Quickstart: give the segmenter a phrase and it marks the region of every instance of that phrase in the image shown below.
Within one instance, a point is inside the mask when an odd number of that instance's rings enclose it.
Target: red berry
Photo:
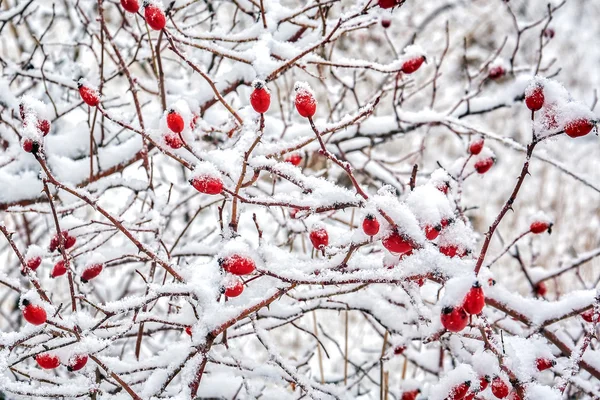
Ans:
[[[403,354],[406,349],[406,346],[396,346],[394,349],[394,353],[395,355],[399,355]]]
[[[35,356],[36,361],[39,366],[44,369],[52,369],[56,368],[60,365],[60,361],[58,357],[56,355],[52,355],[48,353],[42,353],[44,354],[39,354]]]
[[[547,359],[543,358],[540,358],[536,360],[536,366],[538,370],[539,371],[543,371],[551,368],[556,364],[554,360]]]
[[[377,234],[380,230],[380,226],[379,222],[376,217],[370,214],[364,218],[362,225],[363,230],[365,234],[369,236],[373,236]]]
[[[543,92],[543,88],[541,85],[537,85],[531,92],[526,95],[525,100],[526,105],[529,109],[533,111],[537,111],[541,109],[544,105],[545,97]]]
[[[392,22],[391,19],[385,17],[381,19],[381,23],[382,27],[387,29],[388,28],[390,27]]]
[[[47,120],[39,120],[37,124],[37,127],[40,132],[42,132],[43,136],[45,136],[49,133],[51,125],[49,121]]]
[[[54,266],[51,272],[50,277],[53,278],[64,275],[67,271],[64,260],[59,260]]]
[[[539,234],[547,231],[550,232],[552,225],[553,224],[543,221],[534,221],[530,226],[530,231],[535,234]]]
[[[28,153],[32,153],[36,154],[39,149],[39,144],[38,142],[28,138],[23,141],[23,142],[22,146],[24,151]]]
[[[299,114],[303,117],[308,118],[312,118],[316,112],[316,108],[317,104],[313,94],[311,91],[301,86],[296,86],[295,106]]]
[[[265,87],[264,82],[260,81],[255,81],[254,85],[254,89],[250,96],[250,102],[254,110],[258,113],[262,114],[268,111],[270,104],[270,95],[269,91]]]
[[[79,92],[82,99],[88,106],[94,107],[98,106],[99,102],[99,96],[96,90],[81,84],[78,85],[79,88]]]
[[[475,397],[475,393],[473,392],[468,392],[464,398],[462,399],[467,400],[473,400]]]
[[[63,232],[63,235],[66,235],[64,245],[66,250],[74,246],[76,242],[76,238],[73,236],[71,236],[67,233],[69,232]]]
[[[186,334],[188,334],[191,338],[192,334],[192,328],[191,326],[187,326],[185,329]]]
[[[546,28],[543,32],[543,36],[549,39],[551,39],[555,36],[555,32],[553,28]]]
[[[154,30],[161,31],[166,25],[166,18],[164,13],[162,9],[157,6],[153,4],[148,4],[150,5],[145,6],[144,12],[145,18],[149,26]]]
[[[452,258],[456,256],[460,257],[464,257],[467,253],[466,250],[462,249],[455,245],[445,245],[439,247],[439,251],[446,256]]]
[[[68,363],[67,368],[70,371],[77,371],[82,369],[86,365],[88,360],[88,356],[79,354],[70,358]]]
[[[466,382],[460,384],[452,389],[450,394],[448,398],[452,400],[459,400],[464,398],[468,392],[470,388],[470,381],[466,381]]]
[[[448,226],[449,224],[453,222],[453,221],[454,220],[445,218],[441,220],[441,227],[444,228]]]
[[[441,225],[432,226],[428,224],[425,228],[425,234],[427,239],[430,240],[435,240],[438,236],[441,230]]]
[[[406,240],[395,230],[389,235],[383,239],[382,243],[385,248],[392,253],[400,254],[404,254],[411,253],[413,249],[412,245]]]
[[[494,159],[490,157],[489,157],[477,161],[474,166],[475,170],[480,174],[484,174],[488,171],[490,170],[494,163]]]
[[[401,69],[403,73],[407,74],[411,74],[418,70],[421,66],[425,60],[425,56],[418,56],[420,57],[413,58],[409,60],[404,62]]]
[[[243,282],[239,279],[229,281],[225,288],[225,296],[230,297],[235,297],[240,296],[244,289]]]
[[[223,185],[222,181],[218,178],[207,176],[198,177],[192,178],[190,182],[193,187],[199,192],[212,195],[216,195],[221,193],[223,189]]]
[[[588,134],[593,128],[592,122],[586,119],[577,119],[566,124],[564,130],[567,135],[573,138],[584,136]]]
[[[465,311],[469,314],[476,315],[481,313],[485,305],[485,296],[482,288],[478,281],[473,286],[466,295],[464,300],[463,307]]]
[[[484,146],[484,139],[482,138],[476,138],[470,143],[469,150],[470,154],[474,155],[478,155],[480,153]]]
[[[81,282],[86,283],[90,280],[96,277],[101,273],[103,269],[103,265],[101,264],[94,264],[87,267],[86,268],[83,272],[81,276]]]
[[[183,142],[181,139],[180,135],[177,133],[168,133],[164,135],[164,139],[166,144],[173,149],[178,149],[182,147],[183,146]]]
[[[378,0],[378,4],[380,8],[387,9],[392,8],[397,4],[397,0]]]
[[[454,332],[460,332],[467,326],[469,319],[468,315],[462,307],[443,307],[441,315],[441,322],[444,327],[449,331]]]
[[[301,163],[302,159],[302,157],[300,154],[294,153],[287,158],[286,157],[285,162],[291,163],[292,165],[297,166]]]
[[[480,377],[480,391],[484,391],[488,386],[491,380],[489,376],[487,375]]]
[[[121,0],[121,4],[123,8],[127,11],[131,13],[136,13],[139,9],[140,8],[138,0]]]
[[[415,400],[418,396],[420,392],[420,390],[419,389],[415,389],[417,390],[407,391],[402,394],[401,400]]]
[[[39,257],[33,257],[27,260],[26,261],[27,268],[28,268],[34,271],[40,266],[42,261],[41,257],[37,256]]]
[[[505,69],[501,66],[497,66],[490,68],[488,73],[488,77],[493,80],[498,79],[504,76],[505,74]]]
[[[37,305],[31,304],[27,301],[22,302],[25,306],[23,310],[23,316],[25,320],[33,325],[41,325],[45,323],[47,319],[47,314],[43,307]]]
[[[181,133],[184,129],[185,126],[184,121],[182,117],[179,113],[174,110],[170,110],[168,113],[166,118],[167,124],[170,130],[176,133]]]
[[[76,238],[70,235],[69,235],[68,231],[62,231],[63,241],[64,239],[64,245],[65,249],[68,249],[72,247],[76,242]],[[52,252],[59,248],[60,243],[58,234],[56,234],[51,240],[50,244],[49,249]]]
[[[582,313],[581,316],[586,322],[591,323],[593,322],[594,310],[593,308],[590,309]]]
[[[316,229],[311,231],[309,235],[309,237],[315,249],[320,250],[327,246],[329,241],[328,234],[325,228],[318,228]]]
[[[498,376],[497,376],[492,380],[491,389],[491,390],[494,396],[501,399],[507,397],[509,393],[509,388],[507,384],[505,383],[503,379]]]
[[[544,282],[540,282],[535,285],[535,291],[537,295],[542,297],[546,295],[547,291],[547,287],[545,283]]]
[[[445,194],[449,194],[448,193],[450,186],[448,182],[440,182],[436,187],[438,190]]]
[[[229,256],[222,260],[219,261],[224,270],[232,274],[237,275],[244,275],[251,274],[255,269],[255,265],[254,261],[250,258],[235,254],[230,256]]]

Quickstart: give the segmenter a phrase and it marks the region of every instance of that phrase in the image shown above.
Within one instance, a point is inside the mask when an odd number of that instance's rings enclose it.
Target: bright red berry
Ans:
[[[470,154],[474,155],[478,155],[480,153],[484,146],[484,139],[480,137],[475,139],[470,143],[469,150]]]
[[[535,288],[534,288],[537,295],[542,297],[546,295],[547,291],[547,287],[545,283],[546,282],[540,282],[535,285]]]
[[[545,221],[534,221],[530,226],[530,231],[535,234],[539,234],[547,231],[550,233],[552,225],[552,224]]]
[[[385,17],[381,19],[381,23],[382,27],[386,29],[390,27],[392,22],[391,19]]]
[[[497,375],[492,381],[491,388],[491,390],[494,396],[500,399],[507,397],[509,393],[509,388],[505,381]]]
[[[94,264],[84,268],[86,269],[82,272],[81,279],[82,283],[86,283],[90,280],[96,277],[101,273],[103,269],[103,265],[101,264]]]
[[[397,4],[397,0],[378,0],[378,4],[380,8],[387,9],[392,8]]]
[[[472,286],[472,287],[466,295],[464,300],[463,307],[465,311],[469,314],[474,315],[481,313],[485,305],[485,296],[482,288],[478,281]]]
[[[121,0],[121,4],[123,8],[127,11],[131,13],[137,13],[140,7],[138,0]]]
[[[67,368],[70,371],[77,371],[82,369],[86,365],[88,360],[88,356],[86,355],[78,354],[70,358],[68,363]]]
[[[144,12],[145,18],[149,26],[154,30],[161,31],[166,25],[166,18],[164,13],[162,9],[157,6],[153,4],[149,4],[145,6]]]
[[[198,192],[212,195],[216,195],[221,193],[223,189],[223,185],[222,181],[218,178],[207,176],[201,176],[199,177],[195,177],[190,180],[191,184]]]
[[[185,124],[183,119],[180,113],[179,113],[174,110],[170,110],[167,115],[166,119],[167,125],[171,131],[175,132],[176,133],[180,133],[184,130]]]
[[[99,102],[99,96],[96,90],[82,84],[78,84],[78,87],[80,95],[83,101],[89,106],[94,107],[98,106]]]
[[[480,174],[484,174],[490,170],[494,163],[494,159],[490,157],[489,157],[477,161],[474,166],[475,170]]]
[[[254,271],[256,267],[254,261],[250,258],[234,254],[223,259],[219,261],[223,269],[228,272],[235,275],[245,275],[250,274]]]
[[[582,313],[581,316],[586,322],[591,323],[593,322],[594,310],[593,308]]]
[[[380,230],[380,226],[379,222],[376,217],[370,214],[364,218],[362,225],[363,230],[365,234],[369,236],[373,236],[377,234]]]
[[[417,71],[421,66],[425,60],[425,56],[418,56],[420,57],[413,58],[404,62],[401,69],[403,73],[407,74],[411,74]]]
[[[49,133],[51,125],[49,121],[44,119],[45,120],[39,120],[37,124],[37,127],[40,132],[45,136]]]
[[[452,389],[448,398],[452,400],[457,400],[464,399],[464,398],[467,394],[470,388],[470,381],[466,381],[457,386]]]
[[[299,114],[303,117],[308,118],[312,118],[316,112],[316,108],[317,104],[316,100],[313,94],[310,90],[305,87],[301,85],[297,85],[295,89],[296,90],[295,103],[296,108]]]
[[[262,114],[267,112],[270,106],[271,98],[269,91],[265,88],[265,83],[261,81],[255,81],[253,85],[254,89],[250,96],[250,102],[254,110],[258,113]]]
[[[36,361],[39,366],[44,369],[52,369],[56,368],[60,365],[60,361],[58,357],[56,355],[52,355],[48,353],[43,353],[35,356]]]
[[[395,230],[393,232],[382,240],[382,243],[385,248],[392,253],[401,254],[406,254],[412,252],[413,248],[410,242],[406,240]]]
[[[309,237],[315,249],[320,250],[327,246],[329,242],[328,232],[323,228],[318,228],[310,231]]]
[[[441,230],[441,225],[434,225],[436,226],[427,225],[425,228],[425,234],[427,239],[430,240],[435,240],[438,236]]]
[[[420,392],[420,389],[415,389],[417,390],[414,390],[403,392],[401,399],[402,400],[416,400]]]
[[[38,142],[28,138],[23,141],[22,147],[25,152],[30,153],[34,153],[35,155],[39,149],[39,144]]]
[[[302,159],[302,156],[296,152],[285,159],[285,162],[291,163],[292,165],[297,166],[301,163]]]
[[[484,391],[488,386],[491,381],[490,377],[487,375],[480,377],[480,391]]]
[[[552,368],[557,363],[553,360],[542,358],[540,358],[536,360],[536,366],[538,370],[539,371],[543,371]]]
[[[70,248],[76,243],[76,239],[75,237],[70,235],[68,231],[62,231],[63,241],[64,239],[64,245],[65,249],[69,249]],[[51,240],[50,244],[49,249],[52,252],[59,248],[60,242],[58,234],[56,234]]]
[[[469,319],[468,315],[462,307],[444,307],[442,310],[441,317],[440,317],[442,325],[449,331],[454,332],[460,332],[467,326]]]
[[[235,279],[227,283],[224,294],[228,297],[236,297],[242,294],[242,293],[244,289],[243,282],[239,279]]]
[[[192,334],[192,328],[191,326],[187,326],[185,329],[186,334],[188,334],[191,338]]]
[[[29,303],[29,301],[25,300],[23,302],[24,307],[23,312],[23,316],[25,320],[33,325],[41,325],[45,323],[47,319],[47,314],[43,307]]]
[[[505,70],[502,66],[497,66],[490,68],[488,73],[488,77],[493,80],[498,79],[504,76],[506,71]]]
[[[586,119],[577,119],[566,124],[564,130],[567,135],[573,138],[584,136],[591,132],[593,128],[593,123]]]
[[[526,105],[530,110],[535,111],[539,110],[543,107],[545,99],[543,88],[540,84],[533,89],[530,93],[526,94],[525,101]]]
[[[466,250],[458,247],[459,246],[453,245],[445,245],[443,246],[439,246],[439,251],[446,256],[452,258],[457,256],[462,258],[463,257],[467,254]]]
[[[42,261],[41,257],[37,256],[38,257],[33,257],[26,260],[26,267],[34,271],[40,266]]]
[[[50,277],[53,278],[64,275],[67,271],[64,260],[59,260],[54,266],[51,272]]]
[[[178,149],[182,147],[183,146],[183,142],[179,134],[177,133],[166,133],[164,136],[165,143],[170,147],[173,149]]]

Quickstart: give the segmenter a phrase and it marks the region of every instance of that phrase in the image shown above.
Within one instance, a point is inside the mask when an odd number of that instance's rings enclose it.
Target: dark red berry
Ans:
[[[441,225],[434,225],[436,226],[427,225],[425,228],[425,235],[428,240],[435,240],[438,236],[441,230]]]
[[[498,79],[504,76],[505,74],[505,69],[501,66],[497,66],[490,68],[488,73],[488,77],[493,80]]]
[[[392,8],[397,4],[397,0],[378,0],[378,4],[380,8],[387,9]]]
[[[285,159],[285,162],[291,163],[292,165],[297,166],[301,163],[302,159],[302,156],[296,152]]]
[[[52,369],[56,368],[60,365],[60,361],[58,357],[56,355],[52,355],[48,353],[44,353],[40,354],[38,354],[35,358],[37,363],[41,368],[46,369]]]
[[[577,119],[566,124],[564,130],[567,135],[573,138],[584,136],[591,132],[593,128],[593,123],[586,119]]]
[[[250,102],[254,110],[258,113],[262,114],[268,111],[269,107],[270,107],[271,97],[269,92],[262,81],[256,81],[254,84],[254,89],[250,96]]]
[[[535,288],[534,288],[537,295],[542,297],[546,295],[547,291],[547,287],[545,283],[544,282],[540,282],[535,285]]]
[[[543,36],[549,39],[551,39],[555,36],[555,32],[553,28],[546,28],[543,32]]]
[[[467,254],[466,250],[459,247],[455,245],[442,245],[444,246],[439,246],[439,251],[446,256],[452,258],[457,256],[459,257],[463,257]]]
[[[530,226],[530,231],[535,234],[539,234],[547,231],[549,232],[551,231],[552,223],[549,223],[545,221],[534,221]]]
[[[480,391],[484,391],[488,386],[491,381],[490,377],[487,375],[480,377]]]
[[[68,363],[67,368],[70,371],[76,371],[80,370],[86,366],[88,359],[87,355],[78,354],[70,358]]]
[[[465,311],[469,314],[476,315],[480,313],[483,309],[485,305],[485,296],[482,288],[478,281],[473,286],[466,295],[464,300],[463,307]]]
[[[244,289],[243,282],[239,279],[229,281],[225,287],[225,296],[230,297],[236,297],[242,294],[242,293]]]
[[[135,13],[139,10],[140,6],[138,0],[121,0],[121,4],[123,8],[127,11],[131,13]]]
[[[391,19],[385,17],[381,19],[381,23],[382,27],[386,29],[390,27],[392,22]]]
[[[370,214],[364,218],[362,225],[363,230],[365,234],[369,236],[373,236],[377,234],[380,230],[380,226],[379,222],[376,217]]]
[[[39,148],[39,144],[38,142],[28,138],[23,141],[22,147],[25,152],[34,154],[38,152]]]
[[[62,231],[63,241],[64,239],[64,245],[65,249],[68,249],[74,246],[76,242],[76,238],[75,237],[70,235],[68,231]],[[59,248],[60,243],[58,234],[56,234],[51,240],[50,244],[49,249],[52,252]]]
[[[144,12],[145,18],[149,26],[154,30],[161,31],[166,25],[166,18],[164,13],[162,9],[157,6],[153,4],[148,4],[150,5],[145,6]]]
[[[462,307],[444,307],[442,310],[441,317],[440,317],[442,325],[449,331],[454,332],[460,332],[467,326],[469,319],[468,315]]]
[[[23,316],[25,320],[33,325],[41,325],[45,323],[47,319],[47,314],[43,307],[37,305],[31,304],[27,301],[22,302],[25,306],[23,310]]]
[[[494,163],[494,159],[490,157],[489,157],[477,161],[474,166],[475,170],[480,174],[484,174],[488,171],[490,170]]]
[[[484,146],[484,139],[482,138],[476,138],[470,143],[469,150],[470,154],[474,155],[478,155],[480,153]]]
[[[392,253],[399,254],[406,254],[412,252],[413,248],[410,242],[406,240],[395,230],[390,234],[382,240],[382,243],[385,248]]]
[[[167,124],[170,130],[176,133],[180,133],[184,130],[185,124],[183,118],[180,113],[179,113],[174,110],[170,110],[168,113],[166,118]]]
[[[53,278],[64,275],[67,271],[64,260],[59,260],[54,266],[51,272],[50,277]]]
[[[164,135],[165,144],[166,143],[170,148],[174,149],[178,149],[182,147],[183,146],[183,142],[179,134],[177,133],[168,133]]]
[[[540,358],[536,360],[536,366],[538,370],[539,371],[543,371],[552,368],[556,364],[554,360],[547,359],[543,358]]]
[[[493,395],[500,399],[507,397],[509,393],[509,388],[507,384],[505,383],[503,379],[498,376],[497,376],[492,380],[491,389]]]
[[[417,71],[421,66],[425,60],[425,56],[419,56],[404,62],[401,69],[403,73],[407,74],[411,74]]]
[[[454,400],[459,400],[464,399],[464,398],[467,394],[470,388],[470,381],[466,381],[455,387],[451,390],[449,397],[449,399]]]
[[[416,400],[420,392],[419,388],[415,390],[407,391],[403,392],[401,399],[402,400]]]
[[[399,355],[403,354],[406,349],[406,346],[396,346],[394,349],[394,353],[395,355]]]
[[[40,132],[45,136],[49,133],[51,125],[49,121],[44,119],[45,120],[39,120],[37,124],[37,127]]]
[[[296,88],[295,105],[298,112],[302,117],[308,118],[312,118],[316,112],[316,108],[317,104],[315,99],[313,93],[307,89],[301,86],[297,86]]]
[[[545,99],[542,86],[538,85],[531,92],[526,95],[525,100],[526,105],[530,110],[534,111],[538,111],[543,107]]]
[[[250,258],[234,254],[220,261],[220,263],[223,269],[228,272],[235,275],[245,275],[250,274],[254,271],[256,267],[254,261]]]
[[[463,399],[466,400],[473,400],[475,397],[475,393],[473,392],[468,392]]]
[[[79,85],[79,92],[82,99],[88,106],[94,107],[98,106],[99,102],[99,96],[96,90],[93,89],[87,86],[80,84]]]
[[[593,322],[594,310],[593,308],[582,313],[581,316],[586,322],[591,323]]]
[[[28,268],[34,271],[40,266],[42,261],[41,257],[38,256],[36,257],[29,258],[26,262],[27,268]]]
[[[327,246],[329,242],[328,233],[325,228],[318,228],[310,231],[309,237],[315,249],[320,250]]]
[[[101,273],[103,269],[103,265],[101,264],[94,264],[84,268],[86,269],[82,272],[81,279],[82,283],[86,283],[90,280],[96,277]]]
[[[223,185],[222,181],[218,178],[207,176],[198,177],[192,178],[190,182],[193,187],[199,192],[212,195],[216,195],[221,193],[223,189]]]

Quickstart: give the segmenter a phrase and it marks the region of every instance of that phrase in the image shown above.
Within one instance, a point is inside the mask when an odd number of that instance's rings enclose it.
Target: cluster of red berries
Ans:
[[[171,132],[164,135],[164,139],[166,144],[170,147],[174,149],[178,149],[182,147],[184,143],[181,136],[181,132],[183,132],[185,125],[184,120],[180,113],[172,109],[168,111],[166,119],[167,125]]]
[[[478,174],[484,174],[489,171],[494,164],[496,160],[492,157],[487,157],[479,159],[475,162],[474,167]],[[471,141],[469,145],[469,152],[471,156],[475,156],[480,154],[484,147],[485,142],[483,138],[479,137]]]
[[[231,274],[239,276],[251,274],[255,270],[256,266],[254,261],[248,257],[236,254],[232,255],[218,260],[219,264],[223,270]],[[238,278],[232,278],[230,277],[223,288],[223,293],[228,297],[236,297],[242,294],[244,287],[243,282]]]
[[[36,126],[37,130],[41,133],[43,137],[47,136],[51,128],[51,124],[49,120],[35,118],[37,122],[36,121]],[[35,140],[31,138],[26,138],[22,144],[23,150],[29,153],[36,153],[39,149],[39,143]],[[33,113],[31,110],[27,109],[22,102],[19,106],[19,110],[22,121],[24,126],[26,126],[30,117]]]
[[[53,369],[57,368],[60,364],[59,358],[55,355],[48,353],[44,353],[36,355],[35,359],[37,363],[41,368],[46,369]],[[87,355],[80,354],[74,356],[70,358],[67,364],[67,369],[70,371],[77,371],[82,369],[87,363],[88,359]]]
[[[468,314],[475,315],[480,314],[485,306],[485,296],[482,288],[479,282],[475,282],[465,297],[461,306],[449,307],[443,307],[440,319],[445,329],[452,332],[460,332],[467,326],[469,319]]]
[[[148,2],[144,2],[144,16],[149,26],[154,30],[161,31],[166,25],[166,18],[163,10],[158,5]],[[121,6],[127,11],[131,13],[136,13],[140,10],[140,5],[138,0],[121,0]]]
[[[594,126],[594,123],[588,119],[584,118],[577,118],[566,123],[564,127],[564,132],[569,136],[573,138],[584,136],[591,132]],[[527,107],[534,113],[540,110],[544,106],[545,102],[544,88],[541,83],[537,83],[534,88],[528,91],[525,96],[525,102]]]

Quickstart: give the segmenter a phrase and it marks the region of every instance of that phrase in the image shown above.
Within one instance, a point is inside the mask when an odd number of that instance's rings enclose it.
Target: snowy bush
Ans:
[[[596,326],[600,315],[599,181],[596,100],[600,4],[583,0],[541,1],[285,0],[148,0],[92,1],[4,0],[0,14],[0,212],[0,256],[0,399],[400,399],[600,399],[600,355]]]

